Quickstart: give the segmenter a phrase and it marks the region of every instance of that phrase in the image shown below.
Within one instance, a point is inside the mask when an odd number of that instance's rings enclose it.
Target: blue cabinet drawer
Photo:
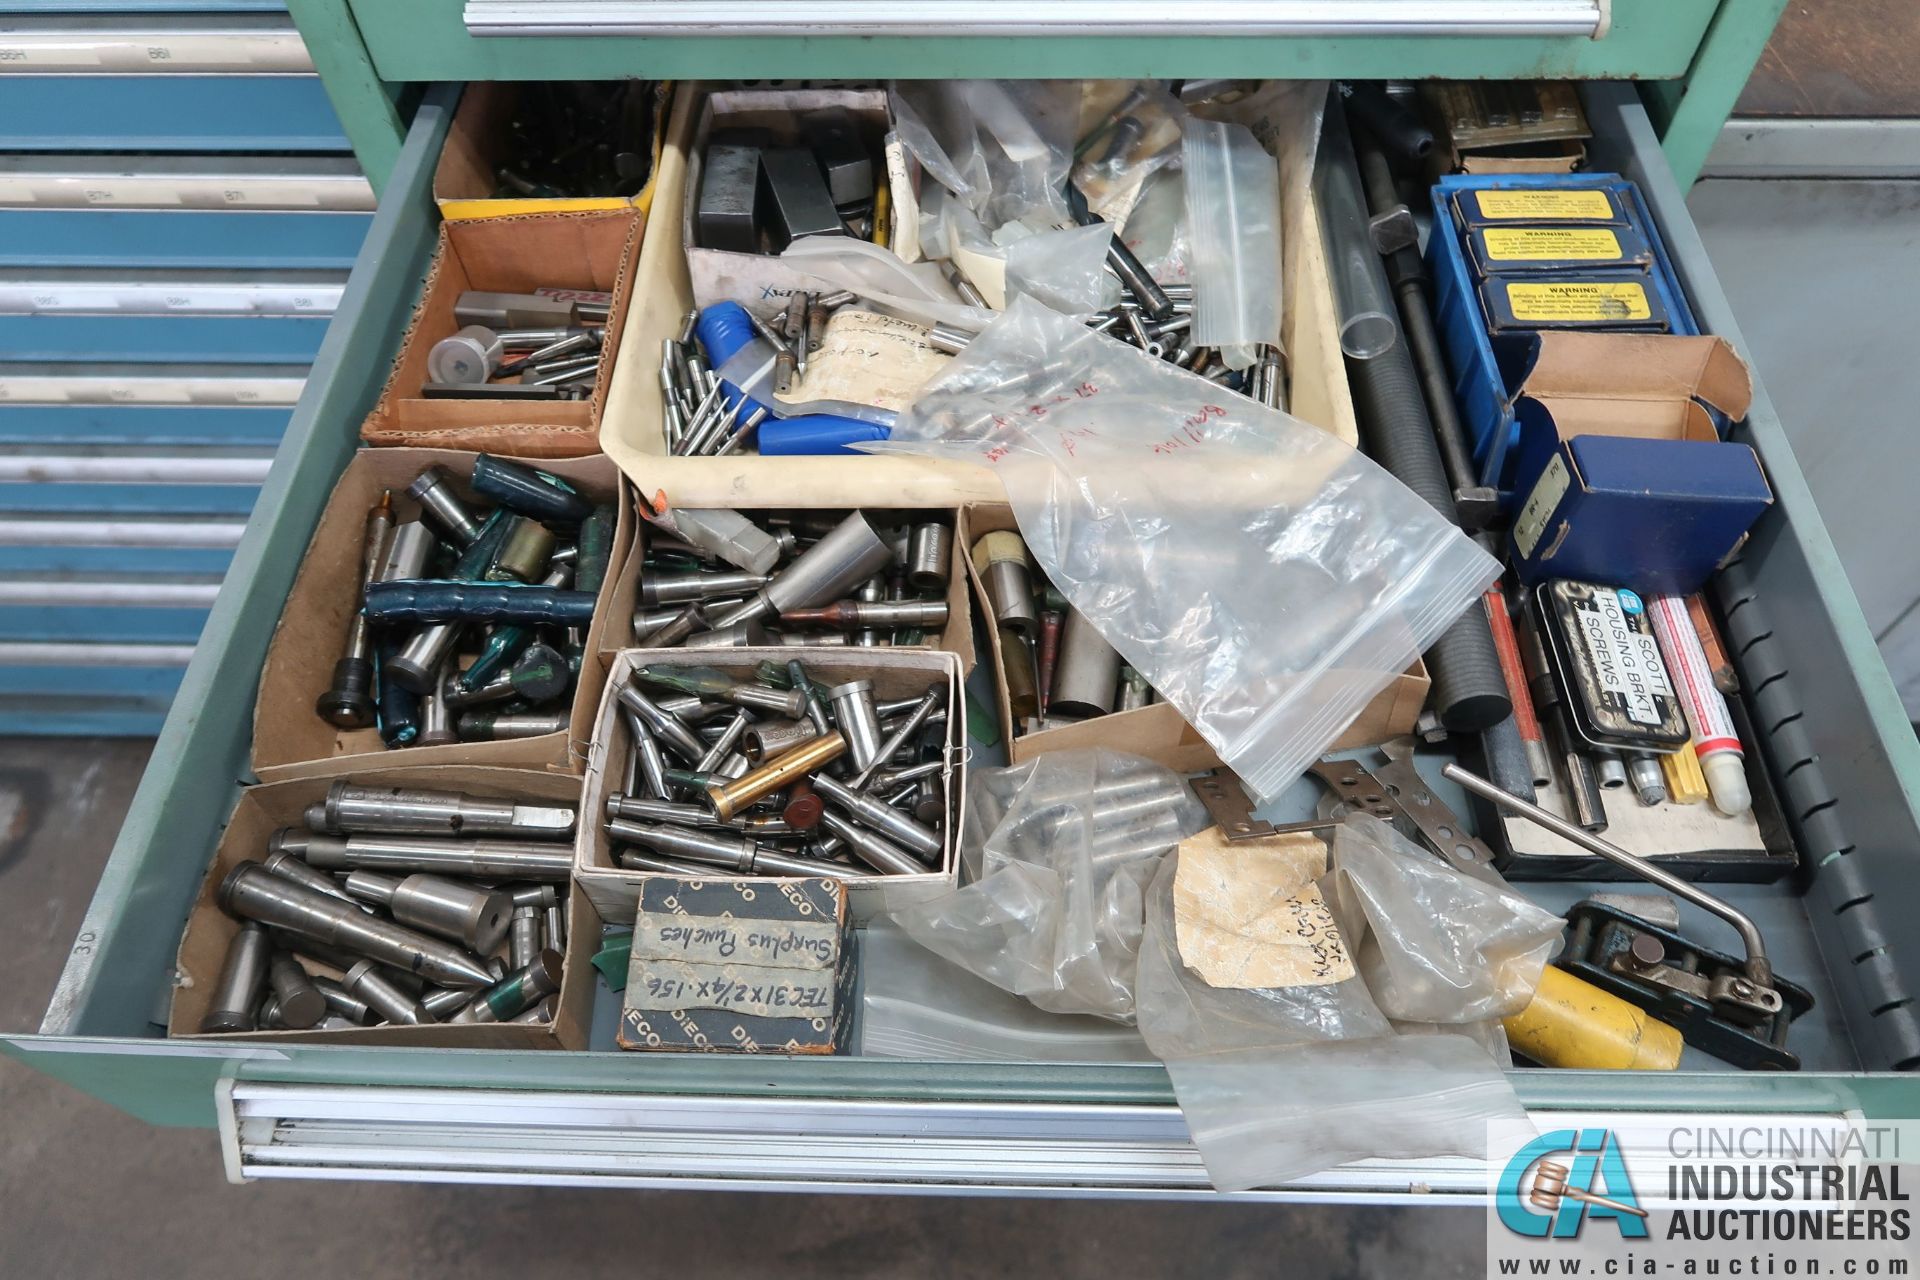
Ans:
[[[0,76],[0,150],[111,151],[350,151],[350,147],[317,76]]]

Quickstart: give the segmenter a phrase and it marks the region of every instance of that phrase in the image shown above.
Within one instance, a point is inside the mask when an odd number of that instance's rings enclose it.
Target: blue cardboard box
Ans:
[[[1755,452],[1746,445],[1722,440],[1722,431],[1745,416],[1752,388],[1744,364],[1722,338],[1663,335],[1544,333],[1515,407],[1520,439],[1515,472],[1516,509],[1510,538],[1514,562],[1523,584],[1547,578],[1571,578],[1665,594],[1695,592],[1737,549],[1774,498]]]

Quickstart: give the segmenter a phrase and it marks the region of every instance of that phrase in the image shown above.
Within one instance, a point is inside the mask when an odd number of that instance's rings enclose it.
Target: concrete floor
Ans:
[[[23,1277],[225,1277],[462,1276],[464,1280],[625,1270],[638,1275],[729,1277],[778,1272],[789,1280],[818,1276],[1144,1276],[1183,1273],[1219,1277],[1295,1275],[1321,1280],[1409,1275],[1431,1280],[1484,1275],[1483,1218],[1473,1210],[1320,1209],[1115,1202],[805,1196],[290,1183],[235,1187],[224,1183],[212,1131],[153,1129],[12,1061],[0,1057],[0,1271]],[[0,739],[0,900],[0,1032],[35,1029],[148,754],[147,742]]]

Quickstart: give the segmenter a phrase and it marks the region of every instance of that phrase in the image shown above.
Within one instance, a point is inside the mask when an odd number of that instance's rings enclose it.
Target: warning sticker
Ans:
[[[1513,262],[1572,261],[1617,262],[1624,256],[1620,240],[1613,230],[1605,228],[1557,227],[1499,227],[1487,229],[1484,234],[1487,258],[1492,261]]]
[[[1512,189],[1508,190],[1484,190],[1475,193],[1477,210],[1485,219],[1609,221],[1616,217],[1613,202],[1607,191],[1599,190]]]
[[[1530,283],[1508,282],[1506,288],[1507,302],[1515,319],[1524,322],[1578,322],[1611,323],[1647,321],[1653,316],[1645,287],[1637,281],[1618,282]]]

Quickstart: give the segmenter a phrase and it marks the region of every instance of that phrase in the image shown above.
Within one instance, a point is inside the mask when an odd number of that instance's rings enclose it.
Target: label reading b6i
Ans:
[[[1688,741],[1688,728],[1642,599],[1631,590],[1561,580],[1544,583],[1537,589],[1536,603],[1578,731],[1595,744],[1661,751],[1674,749]]]

